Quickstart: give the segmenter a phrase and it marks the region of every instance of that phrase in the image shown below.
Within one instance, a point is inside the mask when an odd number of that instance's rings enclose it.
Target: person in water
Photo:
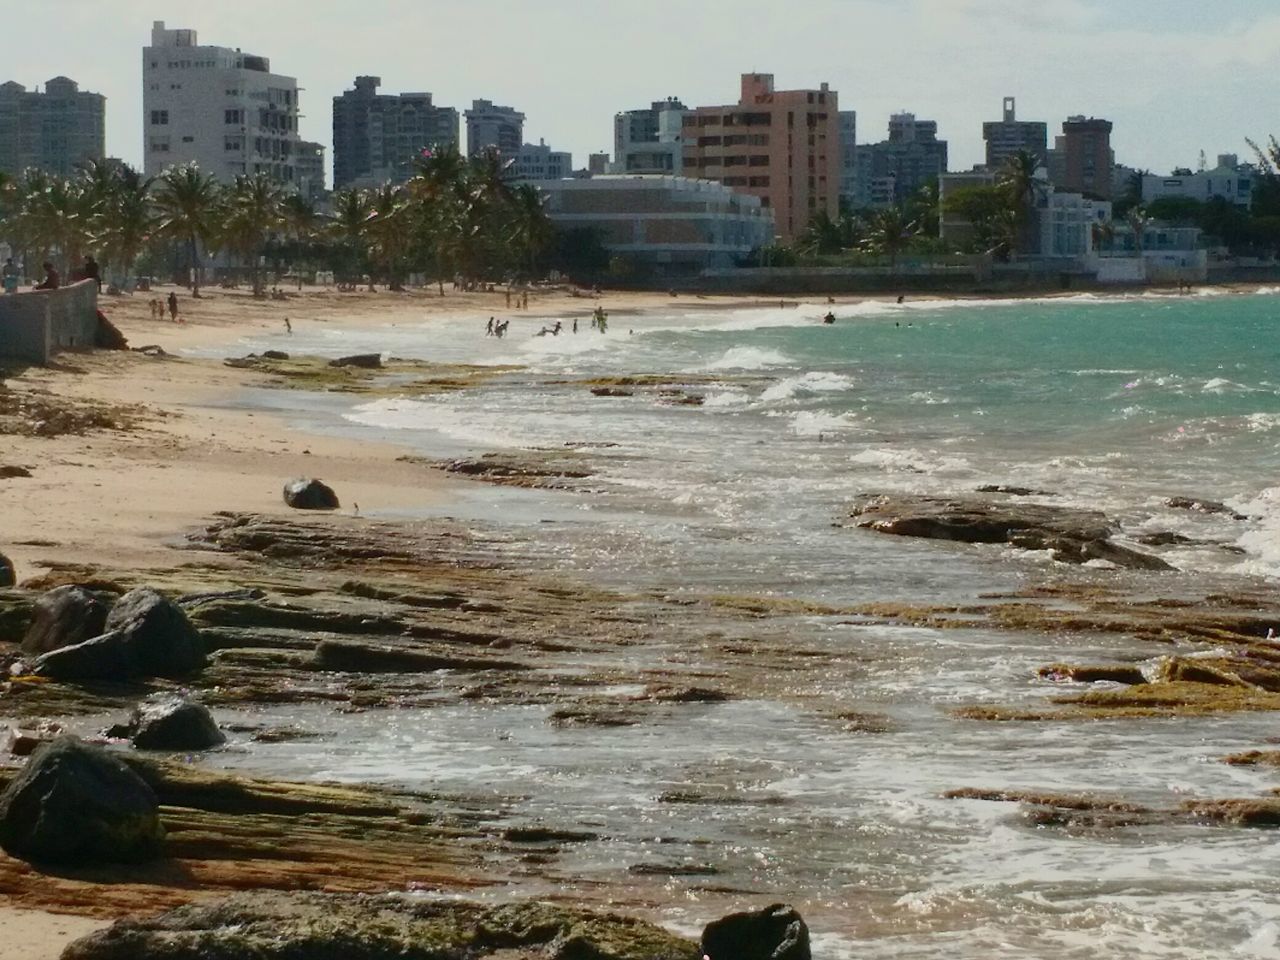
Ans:
[[[495,332],[495,319],[492,315],[488,321],[485,334],[488,337],[494,336]]]
[[[823,323],[829,325],[834,324],[836,319],[834,313],[829,311],[823,318]]]

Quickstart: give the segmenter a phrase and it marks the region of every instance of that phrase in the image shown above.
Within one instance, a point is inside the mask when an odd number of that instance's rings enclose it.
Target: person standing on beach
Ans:
[[[521,308],[527,310],[528,308],[528,301],[529,299],[527,290],[522,294],[521,303]]]
[[[488,321],[485,334],[486,337],[494,336],[495,332],[495,318],[491,316]]]
[[[292,335],[292,326],[289,318],[285,316],[284,320],[284,324],[286,328],[287,334]]]
[[[575,317],[573,320],[572,331],[575,335],[578,333],[578,319]]]
[[[168,306],[170,317],[173,322],[177,322],[178,312],[178,299],[175,291],[171,291],[168,296]]]
[[[5,262],[3,269],[3,287],[5,294],[17,293],[19,283],[18,270],[13,258],[9,257]]]

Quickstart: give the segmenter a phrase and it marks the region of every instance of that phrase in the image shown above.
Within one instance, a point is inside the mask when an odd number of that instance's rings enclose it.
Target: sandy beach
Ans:
[[[1165,567],[1155,554],[1188,545],[1233,564],[1241,552],[1195,526],[1245,524],[1211,502],[1152,507],[1157,536],[1119,548],[1081,507],[1049,492],[1055,477],[976,496],[979,480],[1022,481],[1022,474],[964,472],[955,459],[860,436],[871,377],[904,357],[926,364],[898,433],[932,413],[939,434],[969,405],[942,401],[934,358],[963,355],[970,329],[1001,319],[993,304],[963,305],[968,326],[919,312],[847,311],[845,378],[798,350],[831,351],[820,302],[690,298],[605,294],[612,317],[652,310],[658,334],[609,341],[597,366],[521,351],[548,320],[589,316],[595,299],[539,291],[526,311],[508,310],[504,294],[304,292],[279,301],[212,289],[199,302],[181,296],[181,323],[151,318],[145,295],[102,302],[135,351],[61,354],[50,368],[9,368],[0,393],[0,549],[15,562],[19,589],[0,592],[8,665],[42,590],[84,582],[114,598],[143,585],[180,599],[210,648],[199,675],[118,683],[6,682],[6,717],[24,729],[50,716],[90,738],[147,695],[189,692],[213,710],[231,742],[207,755],[119,751],[157,793],[168,838],[161,861],[45,871],[0,855],[0,956],[53,960],[66,942],[107,923],[243,891],[425,892],[497,902],[521,895],[625,912],[688,935],[724,913],[793,898],[826,942],[891,952],[903,936],[925,945],[970,929],[971,900],[946,901],[945,888],[991,874],[990,923],[1009,917],[1001,856],[1038,864],[1045,843],[1092,855],[1072,867],[1087,885],[1135,828],[1185,832],[1179,842],[1251,843],[1248,828],[1280,822],[1280,801],[1238,772],[1276,764],[1262,726],[1280,705],[1280,661],[1264,636],[1280,614],[1267,580]],[[1048,522],[1036,545],[924,544],[863,529],[850,500],[886,481],[910,490],[938,464],[938,489],[978,511],[1013,511],[1013,524]],[[376,441],[307,431],[262,398],[317,400],[407,402],[418,419],[481,413],[515,440],[474,439],[457,474],[441,467],[433,435],[369,427]],[[375,371],[341,371],[305,351],[330,324],[372,350],[381,335],[421,350]],[[461,325],[479,342],[489,315],[512,319],[512,345],[462,343],[456,363],[429,359],[443,341],[415,339],[424,321]],[[290,510],[280,488],[295,476],[321,477],[338,491],[343,508],[327,515]],[[609,515],[608,468],[669,472],[669,484],[626,486],[631,514]],[[898,830],[919,875],[867,858],[852,844]],[[748,419],[720,416],[716,398],[734,412],[759,402],[763,427],[718,454],[707,435]],[[768,307],[687,333],[666,328],[674,304],[701,314],[737,307]],[[519,502],[540,504],[525,515],[451,519],[451,505]],[[834,388],[858,400],[857,416],[808,421]],[[926,501],[906,496],[867,508],[890,525]],[[1053,918],[1031,914],[1017,933],[1033,956]],[[285,363],[244,358],[249,346],[290,351],[287,316],[299,348]],[[780,473],[735,486],[730,456]],[[634,535],[649,508],[664,526],[646,555]],[[692,498],[739,511],[698,529]],[[934,850],[976,849],[937,881]],[[522,433],[524,408],[538,406],[553,439]],[[944,889],[937,909],[919,910],[907,889]],[[1074,362],[1087,376],[1138,380],[1125,370],[1097,372],[1091,355]],[[1163,311],[1170,303],[1134,299],[1102,308]],[[1051,323],[1076,304],[1027,304]],[[1123,765],[1131,793],[1106,781],[1108,763]],[[769,373],[741,365],[748,338]],[[933,351],[904,348],[915,335],[939,338]],[[1165,493],[1218,494],[1208,481]],[[831,484],[802,487],[829,463]],[[1134,774],[1133,756],[1156,758]]]

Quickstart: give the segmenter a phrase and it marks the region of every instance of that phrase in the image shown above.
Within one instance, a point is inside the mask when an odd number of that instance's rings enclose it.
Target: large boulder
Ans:
[[[193,903],[147,919],[126,919],[67,946],[61,960],[136,960],[141,957],[162,957],[166,960],[369,960],[473,960],[531,958],[546,960],[699,960],[698,946],[644,921],[549,904],[520,902],[493,907],[462,901],[390,894],[380,896],[254,891],[219,900]]]
[[[318,479],[308,478],[297,478],[286,483],[283,490],[284,502],[292,508],[306,510],[335,510],[340,508],[339,500],[334,490]]]
[[[182,678],[202,669],[206,662],[205,646],[198,632],[179,606],[151,588],[140,588],[123,595],[109,612],[102,635],[72,646],[61,648],[42,655],[35,660],[32,673],[56,679],[69,680],[109,679],[118,680],[139,677]]]
[[[792,907],[776,903],[759,911],[733,914],[706,925],[701,938],[701,949],[706,960],[811,960],[810,940],[807,926],[797,911]]]
[[[0,796],[0,846],[11,855],[28,861],[56,863],[107,862],[139,862],[159,856],[165,833],[158,814],[158,801],[152,789],[128,766],[104,750],[70,737],[61,737],[37,749],[24,770]]]
[[[103,634],[109,610],[108,605],[92,592],[79,585],[64,585],[46,592],[35,602],[31,623],[22,641],[23,653],[37,655],[83,642]]]
[[[166,696],[155,700],[144,701],[136,707],[127,723],[114,726],[108,732],[109,736],[130,738],[136,748],[148,750],[189,751],[205,750],[224,744],[226,739],[207,708],[198,702],[179,696]]]
[[[11,587],[16,586],[16,573],[15,568],[11,560],[0,552],[0,588]]]
[[[330,361],[329,366],[334,367],[353,367],[365,369],[380,369],[382,365],[381,354],[372,353],[347,356]]]

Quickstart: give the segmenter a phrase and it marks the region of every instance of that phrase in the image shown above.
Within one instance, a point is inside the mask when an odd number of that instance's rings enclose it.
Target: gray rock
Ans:
[[[1214,515],[1224,515],[1241,522],[1250,518],[1238,513],[1223,503],[1206,499],[1180,496],[1168,497],[1164,502],[1167,507]]]
[[[283,490],[284,501],[289,506],[296,509],[311,510],[339,510],[340,503],[336,493],[327,485],[318,479],[308,478],[297,478],[286,483]]]
[[[1057,561],[1080,564],[1097,558],[1125,568],[1158,571],[1175,569],[1162,559],[1112,543],[1110,537],[1120,529],[1099,512],[1017,501],[1002,501],[971,497],[952,498],[910,495],[868,495],[857,499],[851,514],[859,526],[888,534],[974,543],[1006,543],[1026,550],[1051,550]]]
[[[368,369],[377,369],[382,367],[381,355],[376,353],[346,356],[329,362],[330,367],[354,367]]]
[[[729,915],[706,926],[701,937],[701,949],[707,960],[811,960],[810,940],[807,926],[794,907],[776,903],[757,912],[747,912]]]
[[[131,739],[136,748],[148,750],[191,751],[205,750],[224,744],[226,739],[206,707],[198,702],[180,696],[167,696],[139,704],[126,724],[116,725],[107,732],[109,736]]]
[[[80,643],[103,634],[109,607],[95,594],[82,586],[67,585],[54,588],[41,596],[34,605],[32,621],[22,641],[23,653],[37,655]]]
[[[200,635],[181,608],[153,589],[141,588],[125,594],[109,612],[102,635],[72,646],[61,648],[42,655],[34,661],[33,673],[61,680],[120,679],[147,677],[183,678],[202,669],[206,663],[206,650]]]
[[[62,737],[38,748],[25,768],[0,797],[0,847],[13,856],[30,861],[56,863],[109,862],[139,862],[159,856],[165,833],[158,814],[158,800],[149,786],[125,764],[101,748],[88,745],[72,737]]]

